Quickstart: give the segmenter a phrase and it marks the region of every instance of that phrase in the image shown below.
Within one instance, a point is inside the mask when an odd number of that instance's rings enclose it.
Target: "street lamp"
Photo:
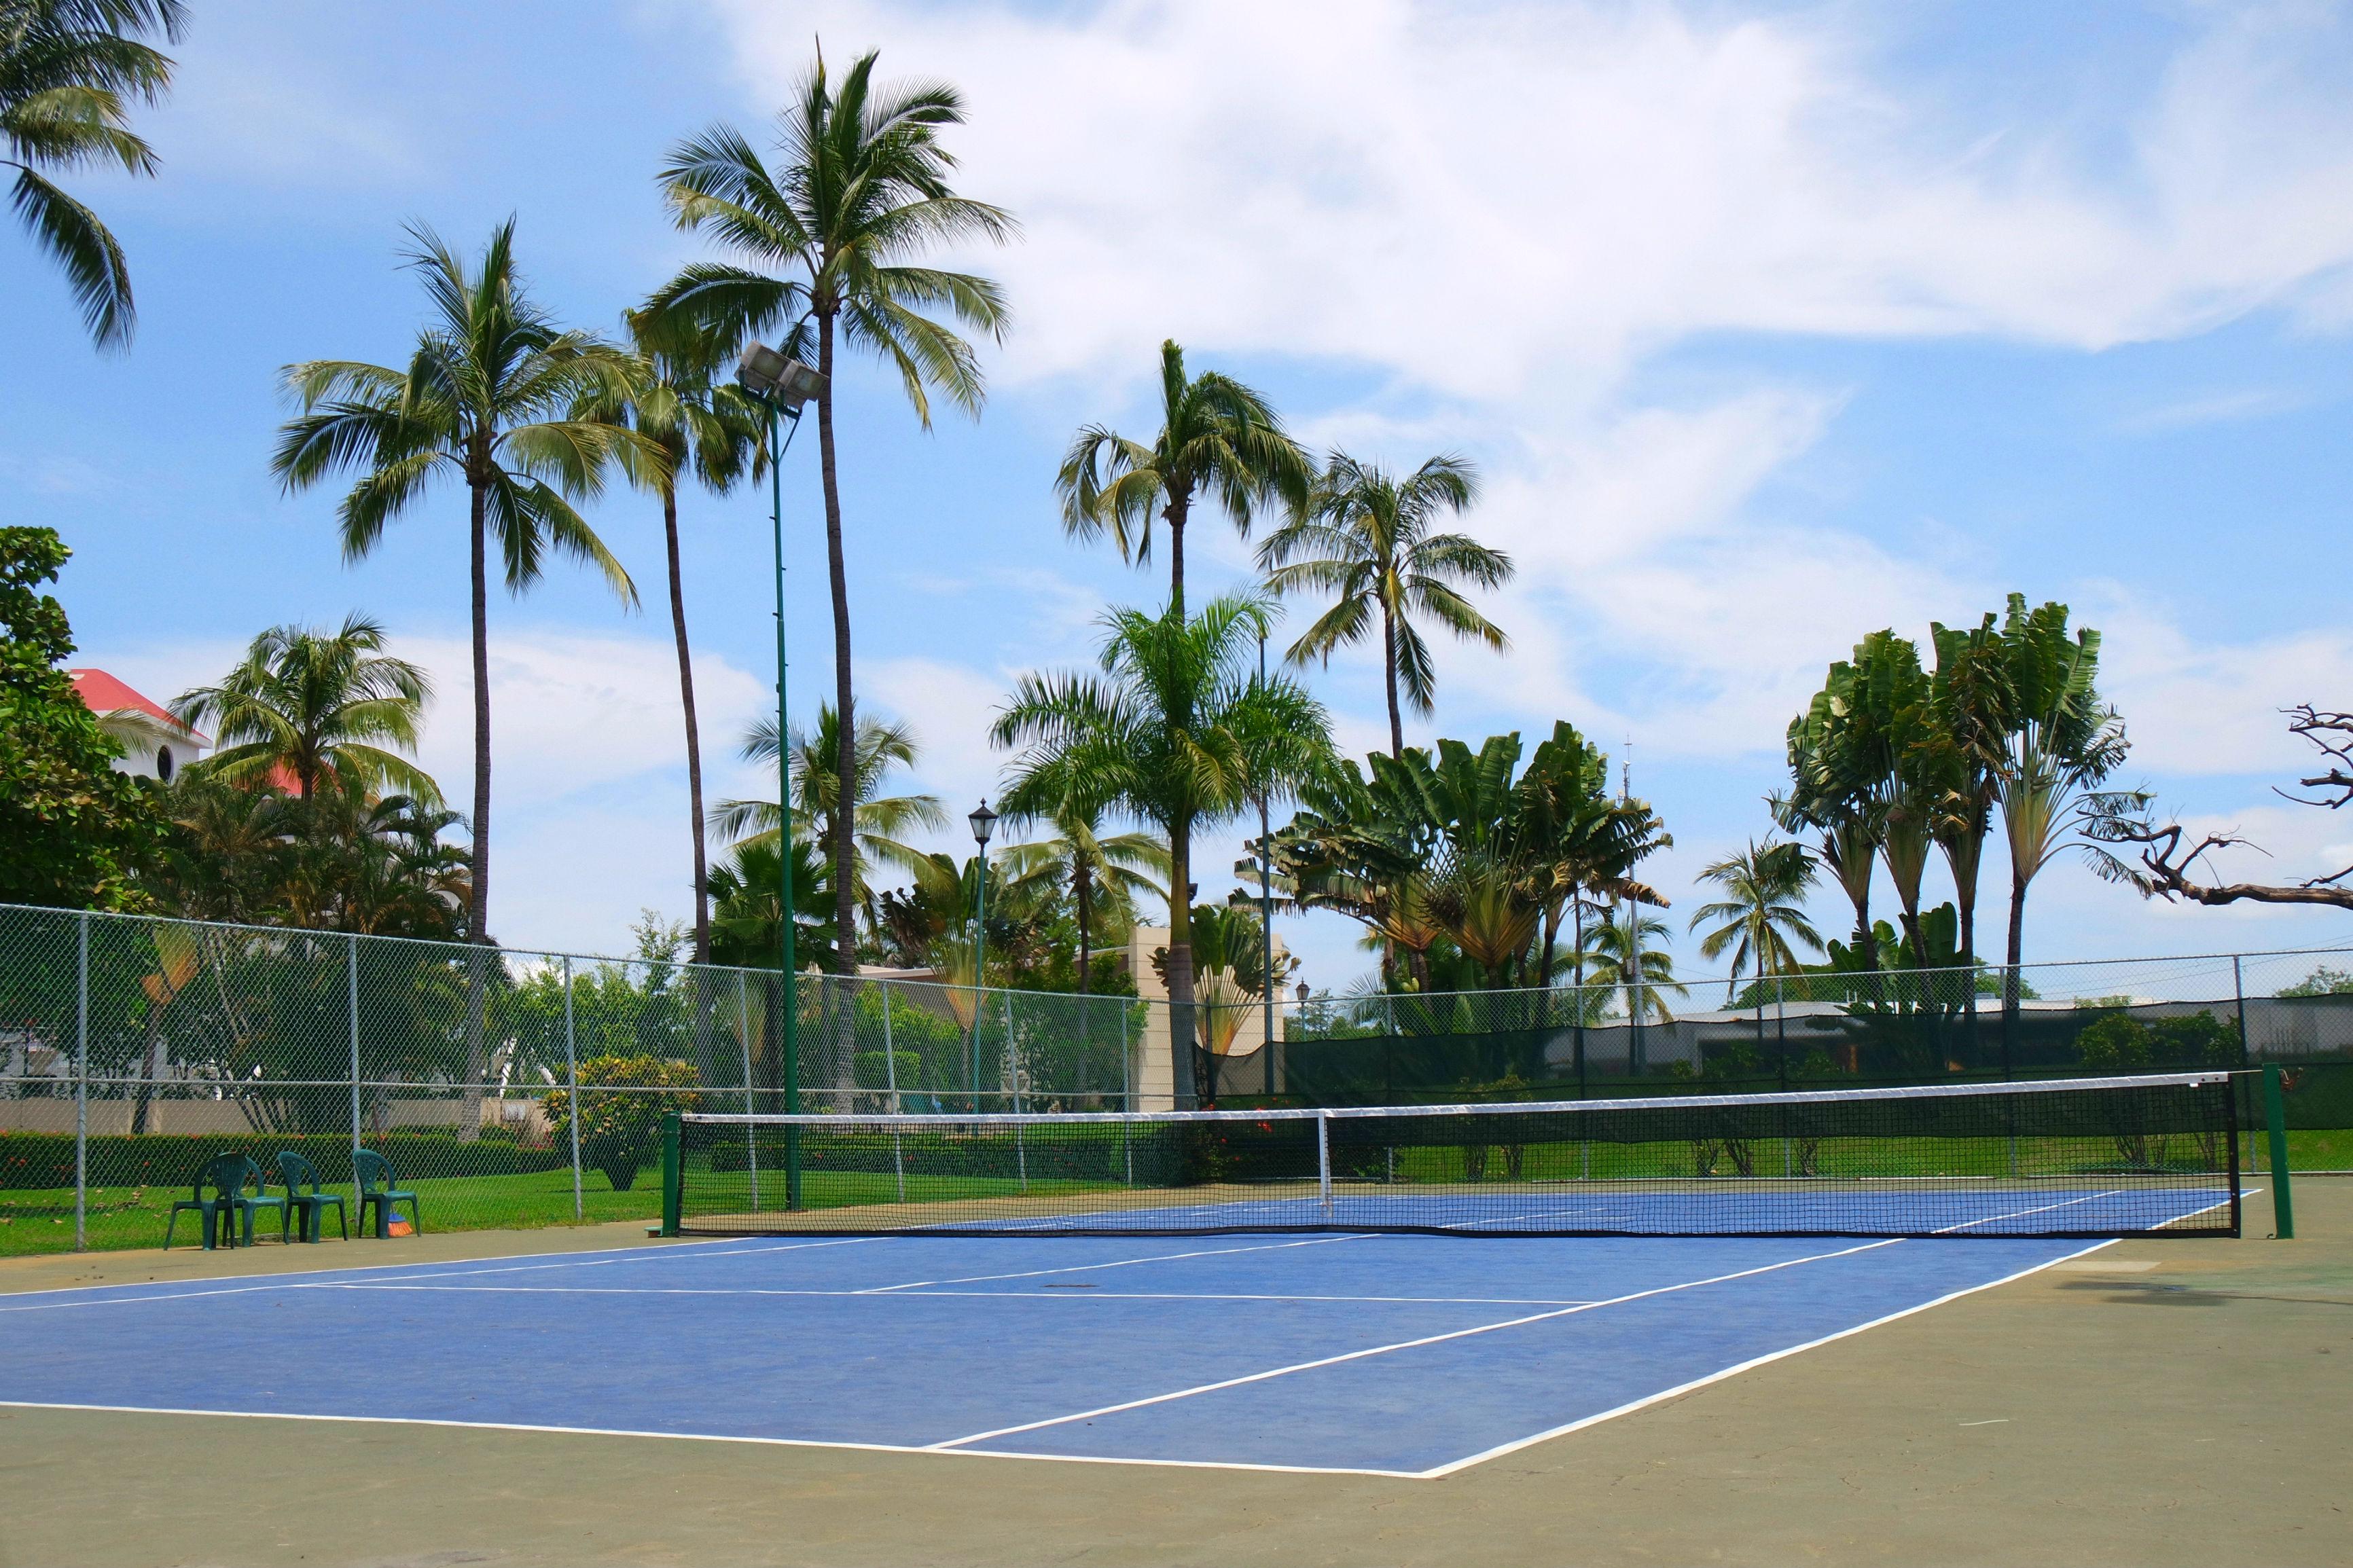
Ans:
[[[777,657],[776,678],[779,793],[780,927],[779,1037],[785,1073],[785,1110],[789,1116],[799,1112],[789,786],[785,745],[786,734],[786,659],[781,510],[781,460],[791,437],[782,431],[782,420],[788,416],[796,434],[805,405],[826,388],[826,377],[754,339],[744,349],[734,377],[744,393],[765,407],[768,412]],[[795,1211],[801,1207],[801,1166],[797,1127],[786,1128],[787,1206]]]
[[[969,1081],[973,1093],[975,1112],[982,1110],[979,1095],[979,1031],[984,1003],[986,940],[985,911],[987,847],[999,815],[990,810],[984,797],[977,808],[967,816],[979,853],[976,864],[976,912],[974,941],[974,1009],[968,1050]]]

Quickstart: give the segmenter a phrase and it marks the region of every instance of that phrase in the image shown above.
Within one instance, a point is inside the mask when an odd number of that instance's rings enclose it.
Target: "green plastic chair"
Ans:
[[[364,1233],[367,1228],[370,1205],[374,1205],[375,1215],[374,1234],[379,1238],[388,1237],[390,1218],[397,1203],[407,1202],[416,1229],[420,1236],[423,1230],[416,1192],[396,1188],[396,1180],[386,1159],[370,1150],[354,1151],[354,1169],[359,1189],[359,1218]]]
[[[199,1176],[192,1199],[175,1201],[167,1222],[166,1248],[180,1210],[193,1208],[199,1212],[205,1223],[206,1249],[215,1247],[215,1235],[224,1229],[231,1247],[237,1245],[237,1222],[242,1221],[243,1245],[254,1245],[257,1215],[261,1209],[285,1209],[285,1199],[269,1194],[264,1172],[259,1163],[242,1153],[215,1156]],[[203,1194],[208,1185],[216,1194],[207,1200]]]
[[[164,1246],[168,1250],[180,1212],[194,1210],[200,1215],[201,1245],[205,1250],[216,1247],[216,1224],[231,1194],[242,1190],[245,1177],[238,1163],[246,1161],[242,1155],[219,1155],[207,1162],[197,1174],[190,1199],[175,1200],[171,1207]]]
[[[291,1151],[280,1152],[276,1162],[285,1192],[284,1206],[281,1215],[281,1241],[286,1240],[290,1221],[297,1221],[300,1239],[309,1244],[322,1240],[323,1208],[332,1204],[338,1214],[339,1230],[346,1240],[349,1237],[343,1196],[339,1193],[322,1190],[316,1167],[303,1156]]]

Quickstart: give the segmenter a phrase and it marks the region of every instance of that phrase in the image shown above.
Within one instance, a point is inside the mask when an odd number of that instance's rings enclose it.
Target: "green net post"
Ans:
[[[661,1234],[665,1237],[678,1237],[681,1233],[681,1121],[680,1113],[672,1111],[663,1121],[661,1153],[662,1205]]]
[[[2268,1163],[2271,1171],[2276,1237],[2281,1239],[2293,1239],[2295,1233],[2280,1067],[2268,1063],[2263,1069],[2264,1108],[2266,1125]]]

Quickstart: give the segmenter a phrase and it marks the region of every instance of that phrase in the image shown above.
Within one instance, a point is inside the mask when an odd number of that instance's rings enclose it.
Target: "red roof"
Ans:
[[[86,706],[99,715],[125,710],[141,712],[189,737],[200,744],[209,744],[207,738],[176,719],[165,710],[108,672],[93,668],[69,669],[69,676]]]

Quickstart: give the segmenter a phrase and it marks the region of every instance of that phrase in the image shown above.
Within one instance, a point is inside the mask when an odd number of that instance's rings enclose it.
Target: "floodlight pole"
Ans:
[[[1258,795],[1262,833],[1258,847],[1261,887],[1262,989],[1264,1031],[1262,1068],[1265,1091],[1271,1098],[1276,1091],[1274,1001],[1274,963],[1272,949],[1271,878],[1271,828],[1268,795],[1263,782]],[[1262,694],[1266,684],[1266,637],[1262,626],[1259,638],[1259,680]]]
[[[738,386],[765,407],[768,412],[777,660],[778,828],[780,915],[779,1047],[783,1058],[786,1114],[797,1115],[800,1110],[797,1031],[796,967],[788,745],[786,628],[785,616],[781,463],[792,434],[797,434],[804,404],[823,390],[825,378],[754,340],[746,346],[736,374]],[[800,1142],[797,1125],[787,1125],[786,1136],[787,1207],[796,1211],[802,1206]],[[782,429],[786,415],[790,414],[792,432]]]
[[[997,818],[984,799],[968,819],[977,845],[974,953],[975,957],[973,1017],[969,1044],[969,1077],[976,1114],[983,1110],[979,1087],[979,1033],[985,1001],[986,925],[985,919],[987,848]]]
[[[786,710],[786,628],[785,608],[781,487],[781,460],[791,436],[782,434],[782,412],[773,397],[762,397],[769,414],[772,491],[772,525],[776,635],[780,900],[779,1044],[783,1060],[785,1110],[788,1116],[799,1113],[792,847],[792,815],[789,792],[789,737]],[[800,1149],[797,1125],[790,1125],[786,1135],[786,1208],[797,1211],[802,1205]],[[795,411],[792,434],[797,434],[800,416]]]

